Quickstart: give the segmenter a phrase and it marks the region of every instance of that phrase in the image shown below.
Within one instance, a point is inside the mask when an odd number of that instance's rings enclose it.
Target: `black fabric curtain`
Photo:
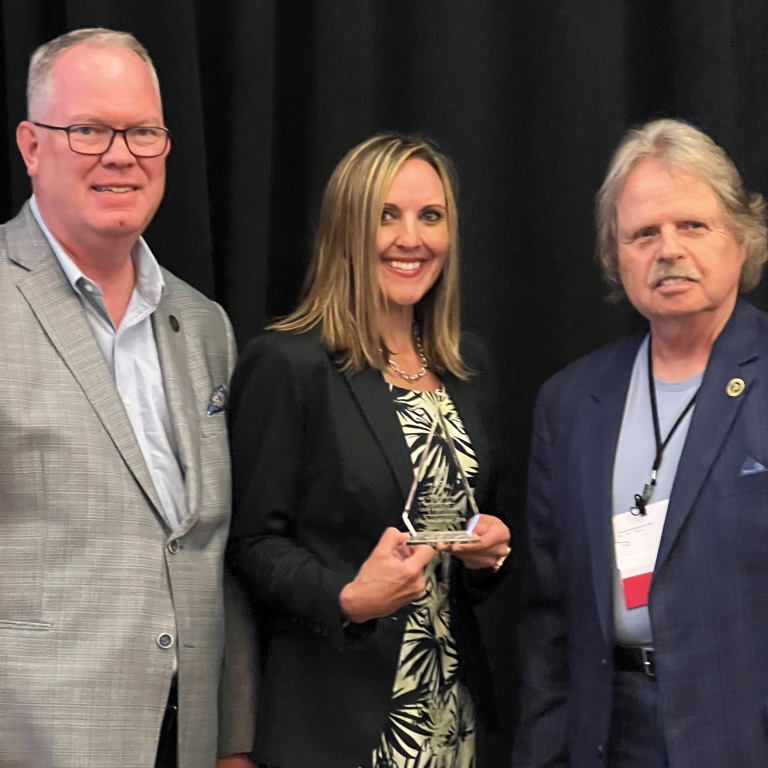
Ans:
[[[569,361],[632,329],[638,320],[628,306],[609,304],[594,258],[593,200],[613,148],[628,126],[659,116],[679,116],[694,122],[726,148],[752,189],[768,193],[768,4],[763,0],[259,0],[2,0],[0,103],[8,153],[0,153],[0,218],[12,217],[30,191],[15,145],[14,130],[25,111],[24,87],[28,57],[35,46],[70,28],[104,26],[132,31],[149,49],[160,73],[167,123],[173,134],[166,199],[146,236],[161,263],[227,307],[242,344],[272,316],[287,312],[295,302],[305,272],[320,193],[334,165],[351,145],[384,128],[432,136],[456,161],[460,175],[464,325],[480,333],[496,352],[503,390],[502,418],[508,439],[513,504],[509,514],[519,536],[531,407],[539,384]],[[512,620],[517,588],[512,578],[482,611],[503,717],[503,732],[481,738],[481,768],[506,766],[515,717],[516,679]],[[761,307],[768,305],[765,286],[749,297]]]

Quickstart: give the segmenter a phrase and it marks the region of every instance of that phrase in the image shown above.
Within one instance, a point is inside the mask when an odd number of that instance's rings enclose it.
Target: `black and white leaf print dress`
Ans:
[[[425,570],[426,589],[407,621],[395,679],[389,721],[372,756],[372,768],[474,768],[475,716],[470,695],[458,678],[459,670],[458,652],[451,628],[451,617],[448,597],[452,559],[448,553],[436,553]],[[413,466],[418,467],[438,407],[448,423],[462,468],[471,484],[477,471],[476,458],[458,413],[445,390],[421,392],[391,387],[397,414],[410,450]],[[420,484],[418,494],[430,494],[430,473],[443,497],[448,490],[452,504],[463,510],[466,502],[465,491],[442,433],[439,429],[432,441],[430,450],[437,452],[436,459],[430,461],[425,483]]]

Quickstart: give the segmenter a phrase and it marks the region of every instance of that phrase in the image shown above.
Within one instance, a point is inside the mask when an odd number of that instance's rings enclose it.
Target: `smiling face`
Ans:
[[[425,160],[414,158],[405,161],[396,174],[385,198],[382,218],[377,231],[378,271],[379,283],[390,307],[413,307],[431,288],[439,276],[444,264],[449,243],[445,192],[440,178],[434,168]]]
[[[710,312],[728,319],[737,297],[741,269],[745,260],[745,250],[728,226],[722,209],[712,188],[700,178],[649,158],[637,165],[629,175],[617,203],[618,259],[621,282],[630,301],[639,312],[652,322],[669,318],[678,319],[704,312]]]
[[[24,120],[17,130],[17,138],[43,219],[55,237],[70,251],[96,247],[116,238],[135,242],[154,216],[163,196],[165,180],[165,161],[169,148],[159,157],[137,159],[129,151],[122,136],[116,136],[109,150],[101,156],[80,155],[70,150],[66,132],[39,128]],[[135,53],[125,48],[95,46],[83,43],[66,50],[55,62],[50,72],[49,95],[40,113],[35,115],[37,121],[56,126],[96,123],[118,128],[137,126],[164,126],[159,96],[147,67]]]

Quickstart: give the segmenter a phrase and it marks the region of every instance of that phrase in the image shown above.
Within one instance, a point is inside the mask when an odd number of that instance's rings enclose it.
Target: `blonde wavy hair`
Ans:
[[[668,164],[700,178],[712,187],[725,215],[727,224],[738,241],[745,246],[746,258],[741,272],[739,287],[741,291],[749,291],[759,283],[763,264],[768,260],[768,244],[765,219],[766,205],[762,195],[746,191],[739,173],[722,148],[701,131],[680,120],[663,119],[651,122],[629,131],[613,155],[606,177],[596,197],[597,246],[596,254],[605,278],[612,288],[612,298],[617,299],[624,295],[619,275],[616,210],[619,197],[632,170],[645,159],[653,159]]]
[[[448,247],[443,268],[435,283],[414,309],[414,319],[420,333],[425,356],[430,367],[438,373],[448,371],[464,380],[469,375],[460,357],[458,220],[455,196],[455,171],[449,159],[423,138],[387,133],[372,137],[350,150],[333,171],[324,193],[312,257],[299,305],[291,314],[268,327],[280,331],[302,332],[320,324],[324,343],[344,369],[357,372],[367,365],[383,371],[389,360],[380,334],[387,314],[386,301],[378,280],[376,237],[388,191],[396,174],[405,162],[412,159],[422,159],[436,171],[442,183],[446,201]]]

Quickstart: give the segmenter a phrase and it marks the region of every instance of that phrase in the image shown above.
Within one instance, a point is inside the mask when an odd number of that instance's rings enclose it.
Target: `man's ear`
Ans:
[[[31,121],[24,120],[17,125],[16,134],[16,141],[24,162],[26,166],[28,175],[32,177],[36,176],[38,171],[38,158],[39,142],[37,134],[37,129]]]

